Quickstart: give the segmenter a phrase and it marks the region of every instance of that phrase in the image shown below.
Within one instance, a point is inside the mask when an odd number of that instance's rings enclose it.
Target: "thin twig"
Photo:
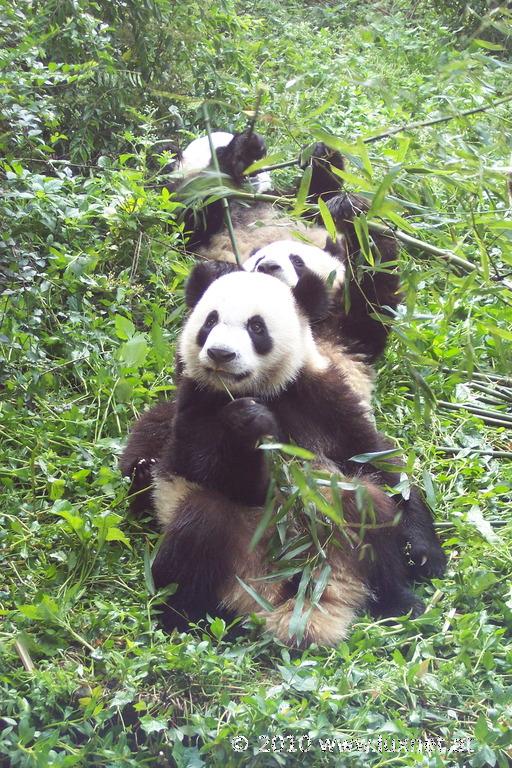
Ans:
[[[418,121],[389,129],[379,134],[363,139],[363,143],[372,143],[395,135],[402,132],[435,125],[479,113],[487,111],[512,100],[512,94],[509,94],[499,100],[485,105],[460,112],[455,114],[442,116],[421,121]]]
[[[221,199],[225,220],[232,246],[236,262],[239,269],[243,267],[238,249],[232,221],[228,199],[224,195]],[[220,185],[222,182],[221,174],[217,156],[213,142],[208,108],[205,101],[203,104],[203,113],[207,132],[212,163],[215,170],[218,176]]]

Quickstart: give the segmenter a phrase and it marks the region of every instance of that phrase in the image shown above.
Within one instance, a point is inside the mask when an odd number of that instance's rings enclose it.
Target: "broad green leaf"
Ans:
[[[131,544],[129,540],[122,530],[116,527],[109,527],[106,532],[106,537],[105,537],[107,541],[119,541],[123,543],[131,549]]]
[[[337,232],[335,224],[329,209],[327,205],[322,198],[318,198],[318,203],[319,211],[325,227],[329,235],[334,242],[337,238]]]
[[[128,368],[137,368],[143,365],[146,359],[148,351],[148,345],[145,334],[135,334],[119,348],[119,357],[122,363]]]
[[[121,315],[115,315],[115,328],[117,336],[122,339],[126,340],[133,336],[135,332],[135,326],[131,320]]]
[[[308,165],[304,171],[297,194],[295,204],[293,210],[293,214],[296,216],[300,216],[306,207],[306,202],[309,190],[312,174],[312,166]]]

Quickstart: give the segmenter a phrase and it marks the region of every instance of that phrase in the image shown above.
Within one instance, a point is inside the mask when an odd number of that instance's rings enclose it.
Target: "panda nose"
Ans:
[[[210,359],[216,363],[224,363],[228,362],[232,360],[236,357],[236,353],[226,348],[222,347],[211,347],[207,349],[207,354]]]
[[[280,270],[280,266],[277,262],[269,261],[265,262],[258,266],[258,271],[270,275],[276,274],[275,273]]]

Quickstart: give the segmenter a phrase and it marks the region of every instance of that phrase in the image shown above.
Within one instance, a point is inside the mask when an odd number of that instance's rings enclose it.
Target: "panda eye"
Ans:
[[[210,329],[214,327],[218,321],[218,313],[214,311],[209,314],[206,319],[203,326],[206,329]]]
[[[264,333],[265,329],[265,325],[262,319],[256,318],[252,318],[248,321],[247,325],[249,330],[253,333],[258,335]]]

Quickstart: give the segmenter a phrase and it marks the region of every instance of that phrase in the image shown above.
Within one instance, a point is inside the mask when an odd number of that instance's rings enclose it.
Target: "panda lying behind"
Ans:
[[[409,587],[410,576],[402,551],[404,537],[409,537],[416,521],[414,509],[395,525],[400,504],[384,492],[383,485],[393,485],[397,476],[349,461],[355,454],[389,449],[389,443],[376,431],[366,409],[335,365],[335,347],[319,350],[310,323],[324,315],[328,297],[323,280],[306,269],[292,289],[268,274],[237,272],[216,278],[215,272],[200,265],[194,269],[187,287],[187,302],[192,310],[180,337],[179,354],[183,369],[166,444],[158,447],[160,459],[153,468],[153,502],[165,536],[152,568],[156,587],[177,583],[177,592],[169,599],[166,626],[185,629],[188,621],[223,612],[240,617],[254,612],[264,620],[269,631],[283,642],[290,643],[290,621],[295,606],[296,580],[266,581],[273,568],[266,556],[267,535],[253,551],[248,547],[260,518],[269,483],[267,463],[257,444],[266,435],[307,448],[316,454],[318,467],[362,485],[365,503],[373,508],[377,529],[368,528],[363,541],[357,534],[362,517],[354,490],[341,490],[344,519],[354,526],[350,547],[341,532],[325,543],[331,575],[317,607],[312,606],[302,643],[336,644],[345,637],[355,615],[368,607],[378,615],[420,614],[423,605]],[[148,455],[151,450],[151,432],[146,421],[145,430],[135,434],[140,454]],[[275,608],[265,612],[238,581],[239,577]],[[435,560],[439,545],[419,530],[419,537]]]

